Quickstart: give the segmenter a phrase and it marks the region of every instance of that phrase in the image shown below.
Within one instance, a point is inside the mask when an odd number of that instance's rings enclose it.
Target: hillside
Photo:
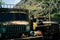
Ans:
[[[30,16],[33,15],[35,16],[33,17],[37,17],[43,15],[41,16],[45,16],[49,17],[49,12],[51,15],[52,20],[56,21],[58,20],[54,20],[59,18],[60,20],[60,0],[21,0],[21,2],[20,2],[15,6],[18,7],[25,9],[28,9],[30,12]],[[23,1],[23,2],[22,3],[22,1]]]

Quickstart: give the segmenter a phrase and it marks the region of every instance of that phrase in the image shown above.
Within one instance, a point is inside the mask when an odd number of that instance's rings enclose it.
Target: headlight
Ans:
[[[3,32],[3,33],[7,30],[5,28],[2,28]]]
[[[26,27],[26,31],[30,31],[30,26],[28,24]]]
[[[1,34],[0,32],[0,36],[1,38]]]

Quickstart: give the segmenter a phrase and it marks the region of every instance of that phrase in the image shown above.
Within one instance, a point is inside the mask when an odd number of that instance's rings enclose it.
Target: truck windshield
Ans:
[[[28,19],[28,15],[23,13],[1,13],[0,16],[0,22],[7,21],[12,21],[15,20],[13,21],[19,20],[23,20],[27,21]]]

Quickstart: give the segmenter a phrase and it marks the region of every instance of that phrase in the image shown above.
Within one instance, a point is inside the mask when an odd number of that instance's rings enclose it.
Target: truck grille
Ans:
[[[26,30],[26,25],[9,25],[7,28],[6,32],[9,33],[15,33],[19,32],[20,33],[21,32],[25,32]]]

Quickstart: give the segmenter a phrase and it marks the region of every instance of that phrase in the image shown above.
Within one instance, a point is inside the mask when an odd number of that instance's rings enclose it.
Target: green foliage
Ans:
[[[1,1],[3,0],[0,0],[0,8],[2,7],[1,4],[3,4],[5,3]]]
[[[18,5],[20,8],[24,8],[29,10],[30,11],[30,15],[32,15],[33,13],[34,17],[36,17],[41,15],[46,16],[50,16],[48,14],[50,13],[51,14],[51,18],[52,18],[56,19],[54,18],[55,16],[57,20],[60,16],[60,11],[59,13],[60,8],[59,9],[60,5],[59,7],[60,3],[59,5],[58,0],[27,0],[25,3]],[[59,10],[57,10],[58,8]],[[17,7],[17,6],[16,5],[16,7]]]
[[[1,1],[3,0],[0,0],[0,4],[1,4],[5,3]]]
[[[3,7],[1,6],[2,2],[0,0],[0,8]]]

